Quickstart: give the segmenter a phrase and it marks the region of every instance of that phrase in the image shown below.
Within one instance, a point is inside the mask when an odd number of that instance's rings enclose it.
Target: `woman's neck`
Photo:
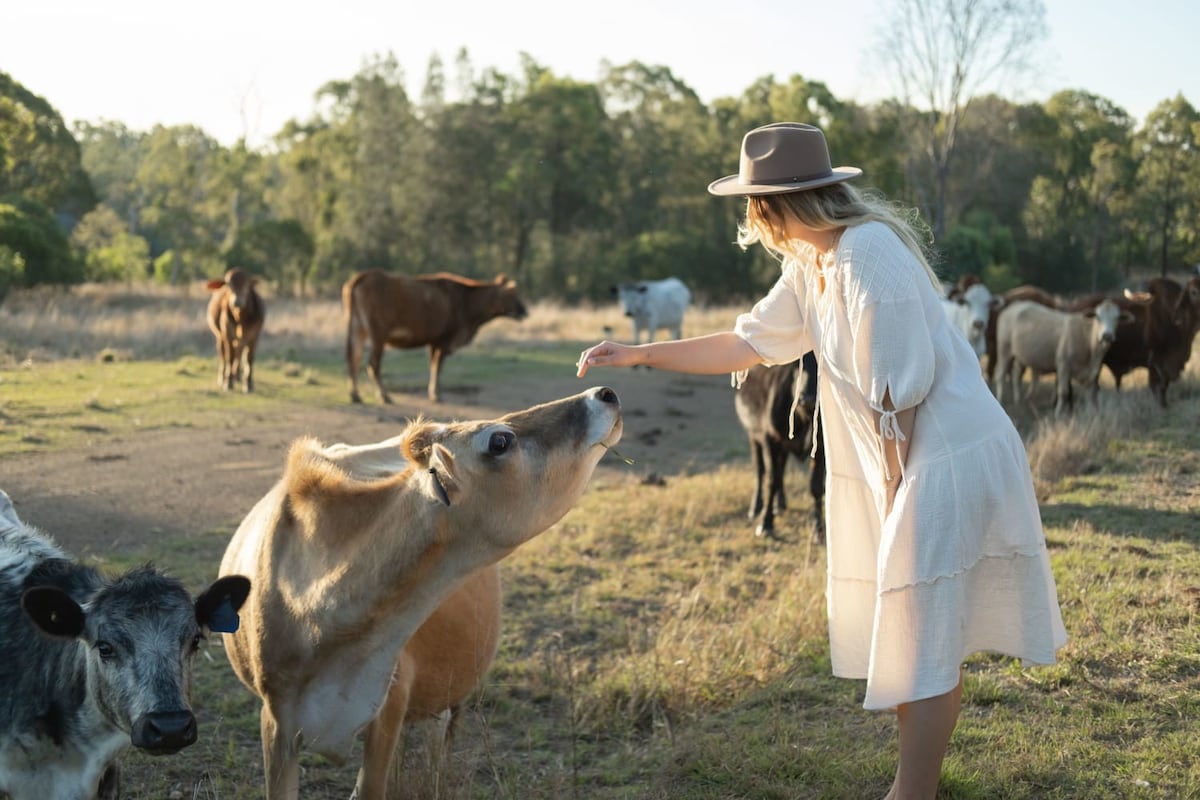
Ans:
[[[814,248],[818,255],[826,253],[834,249],[845,227],[839,227],[822,230],[813,229],[796,222],[791,222],[787,227],[787,233],[791,238],[805,242]]]

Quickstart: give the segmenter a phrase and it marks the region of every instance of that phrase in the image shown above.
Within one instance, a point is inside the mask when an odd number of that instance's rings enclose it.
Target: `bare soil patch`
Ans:
[[[432,419],[488,419],[604,384],[613,387],[621,398],[626,426],[619,454],[634,460],[631,466],[612,454],[602,462],[593,481],[642,481],[658,483],[680,473],[697,471],[745,455],[744,438],[733,410],[733,393],[727,376],[687,376],[643,369],[594,371],[581,381],[568,372],[562,378],[530,384],[517,380],[485,386],[444,384],[444,402],[434,405],[424,398],[424,386],[397,386],[393,405],[379,405],[368,392],[366,404],[338,408],[282,409],[278,414],[230,417],[220,427],[185,427],[139,431],[128,435],[96,435],[90,448],[11,456],[0,468],[0,487],[10,494],[21,518],[47,532],[78,557],[140,551],[160,538],[232,530],[278,478],[288,446],[299,436],[312,435],[324,442],[366,443],[393,436],[419,414]]]

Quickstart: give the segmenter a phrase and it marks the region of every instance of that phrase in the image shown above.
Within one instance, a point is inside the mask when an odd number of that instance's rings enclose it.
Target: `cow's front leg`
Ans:
[[[251,341],[244,347],[245,375],[243,389],[245,393],[249,393],[253,392],[253,371],[256,346],[256,342]]]
[[[240,339],[231,341],[229,345],[226,385],[226,390],[233,390],[237,384],[241,377],[242,343]]]
[[[299,793],[299,733],[294,733],[289,726],[284,725],[275,719],[264,703],[260,718],[261,740],[263,750],[264,772],[267,800],[297,800]]]
[[[364,737],[363,762],[358,774],[354,794],[357,800],[386,800],[389,777],[392,773],[392,764],[402,738],[403,727],[408,705],[410,686],[407,681],[400,680],[394,682],[378,715],[367,726]],[[401,677],[399,667],[397,677]]]
[[[119,765],[115,762],[107,766],[99,781],[96,794],[96,800],[119,800],[120,796],[120,777]]]
[[[226,390],[230,388],[229,381],[231,350],[231,344],[223,335],[218,342],[219,365],[218,374],[218,387]]]
[[[440,369],[445,353],[442,349],[433,345],[429,345],[430,372],[427,393],[429,401],[436,403],[440,402],[439,383]]]

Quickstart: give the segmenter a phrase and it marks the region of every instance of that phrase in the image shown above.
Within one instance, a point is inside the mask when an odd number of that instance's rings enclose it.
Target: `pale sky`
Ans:
[[[68,120],[116,120],[137,131],[156,125],[196,124],[227,145],[244,134],[253,146],[263,145],[289,118],[306,119],[314,112],[313,94],[324,82],[352,78],[371,54],[393,52],[404,70],[412,96],[417,98],[430,55],[439,53],[451,78],[456,53],[465,46],[477,72],[489,67],[515,76],[522,51],[559,76],[596,82],[603,59],[618,65],[634,60],[667,67],[706,101],[739,95],[757,79],[769,74],[782,81],[794,73],[826,84],[838,98],[868,102],[895,95],[874,42],[891,0],[609,0],[581,5],[565,0],[392,0],[343,0],[320,3],[304,0],[214,0],[203,3],[153,0],[0,0],[0,69],[49,102]],[[1155,105],[1180,93],[1193,105],[1200,105],[1200,3],[1195,0],[1046,0],[1049,35],[1041,53],[1045,67],[1037,84],[1003,94],[1017,101],[1042,100],[1062,88],[1083,89],[1116,102],[1140,122]]]

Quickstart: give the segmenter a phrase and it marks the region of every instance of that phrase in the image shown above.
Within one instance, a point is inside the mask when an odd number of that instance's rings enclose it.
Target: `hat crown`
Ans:
[[[833,174],[830,156],[823,132],[814,126],[801,123],[774,123],[750,131],[744,136],[739,167],[739,183],[751,185],[770,185],[795,183],[823,179]]]

